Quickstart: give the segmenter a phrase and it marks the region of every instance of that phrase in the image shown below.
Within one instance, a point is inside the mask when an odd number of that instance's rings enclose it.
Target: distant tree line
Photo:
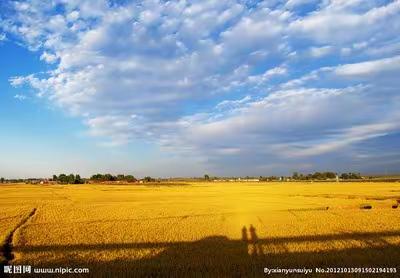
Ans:
[[[362,179],[362,177],[360,173],[353,173],[349,172],[351,173],[342,173],[340,176],[340,178],[344,180],[349,179]]]
[[[325,180],[336,179],[337,177],[343,180],[354,179],[362,179],[362,177],[360,173],[351,173],[353,172],[346,173],[342,173],[339,177],[337,173],[328,171],[326,172],[317,172],[308,174],[304,174],[296,172],[294,172],[291,178],[294,180]]]
[[[143,178],[143,181],[148,182],[155,182],[156,180],[156,179],[149,176],[147,176]]]
[[[65,175],[67,174],[61,174],[59,175],[53,175],[53,181],[54,181],[61,184],[81,184],[85,183],[85,180],[81,178],[79,174],[74,175],[74,174]]]
[[[3,177],[1,177],[0,180],[0,184],[3,183],[25,183],[30,180],[32,179],[6,179]]]
[[[285,177],[271,176],[260,176],[259,179],[259,181],[274,181],[283,180],[284,178]]]
[[[92,175],[90,179],[92,181],[98,182],[117,181],[135,182],[138,180],[132,175],[125,175],[121,174],[114,176],[116,175],[106,174],[94,174],[96,175]]]
[[[292,179],[295,180],[322,180],[335,179],[337,176],[338,175],[334,172],[317,172],[308,174],[304,174],[296,172],[294,172],[292,176]]]
[[[53,175],[53,181],[58,183],[61,184],[80,184],[84,183],[88,181],[95,182],[137,182],[138,180],[132,175],[126,175],[122,174],[114,175],[108,173],[106,174],[102,174],[98,173],[93,175],[88,179],[82,179],[79,175],[69,174],[71,175],[60,174],[59,176],[55,175]],[[157,180],[149,176],[147,176],[142,179],[142,181],[147,182],[154,182]]]

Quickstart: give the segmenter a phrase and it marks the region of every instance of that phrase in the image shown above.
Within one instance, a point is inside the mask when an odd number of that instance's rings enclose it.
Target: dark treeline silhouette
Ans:
[[[284,180],[285,178],[286,177],[274,176],[260,176],[259,179],[261,181],[273,181]]]
[[[157,180],[149,176],[147,176],[143,178],[143,181],[148,182],[154,182]]]
[[[353,172],[346,173],[342,173],[339,177],[338,173],[326,171],[328,172],[317,172],[308,174],[304,174],[296,172],[294,172],[291,178],[294,180],[332,180],[338,178],[339,178],[343,180],[356,179],[362,179],[362,177],[360,173],[351,173]]]
[[[53,175],[53,181],[62,184],[81,184],[85,183],[85,180],[81,178],[79,174],[73,175],[75,174],[71,174],[67,175],[65,174],[64,174],[57,175]]]
[[[138,180],[132,175],[126,175],[120,174],[115,176],[110,174],[94,174],[96,175],[92,175],[90,179],[92,181],[100,182],[113,181],[122,181],[131,182],[135,182]]]
[[[326,171],[328,172],[318,172],[307,174],[301,174],[303,173],[294,172],[292,176],[292,179],[297,180],[321,180],[336,179],[338,173]]]
[[[3,177],[0,178],[0,183],[21,183],[25,182],[25,179],[6,179]]]
[[[362,178],[360,173],[353,173],[349,172],[351,173],[342,173],[340,177],[342,179],[362,179]]]

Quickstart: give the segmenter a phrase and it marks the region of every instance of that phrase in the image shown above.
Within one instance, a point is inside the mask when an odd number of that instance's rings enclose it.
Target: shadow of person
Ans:
[[[242,241],[246,242],[248,241],[248,237],[247,230],[246,226],[243,226],[242,231]]]
[[[249,228],[250,236],[250,240],[251,244],[248,247],[248,251],[249,255],[260,255],[262,254],[260,244],[259,246],[258,240],[259,240],[257,235],[256,232],[256,228],[251,224]]]
[[[255,227],[252,225],[251,224],[249,230],[250,234],[250,238],[253,243],[256,243],[258,240],[258,236],[257,236]]]

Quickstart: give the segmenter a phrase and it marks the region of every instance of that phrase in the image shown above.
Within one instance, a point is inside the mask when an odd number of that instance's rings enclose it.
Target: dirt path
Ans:
[[[8,265],[14,259],[13,248],[13,243],[12,245],[14,235],[25,223],[35,215],[37,209],[33,208],[31,212],[25,217],[21,220],[19,224],[10,232],[5,241],[1,249],[2,249],[5,260],[1,266],[2,269],[3,265]]]

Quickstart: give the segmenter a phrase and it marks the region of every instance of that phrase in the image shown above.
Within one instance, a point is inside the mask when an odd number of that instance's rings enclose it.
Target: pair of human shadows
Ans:
[[[262,255],[261,247],[259,243],[258,244],[259,239],[256,232],[256,228],[251,224],[248,230],[245,225],[244,227],[243,225],[242,232],[242,241],[248,243],[248,254],[253,256],[256,255]],[[250,234],[250,237],[247,235]]]
[[[248,230],[245,225],[244,227],[243,225],[242,232],[242,240],[246,242],[255,243],[258,241],[258,237],[256,232],[256,228],[251,224]],[[250,237],[247,235],[250,234]]]

